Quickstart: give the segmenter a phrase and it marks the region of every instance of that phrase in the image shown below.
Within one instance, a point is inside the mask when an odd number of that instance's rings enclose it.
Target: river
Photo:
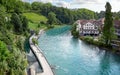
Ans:
[[[39,46],[42,50],[48,61],[52,66],[53,68],[54,66],[53,72],[54,70],[55,75],[120,75],[120,56],[116,55],[112,53],[98,48],[98,47],[84,43],[84,42],[78,39],[73,38],[70,33],[70,28],[69,26],[65,26],[63,27],[51,29],[47,31],[43,34],[42,34],[38,40],[39,44]]]

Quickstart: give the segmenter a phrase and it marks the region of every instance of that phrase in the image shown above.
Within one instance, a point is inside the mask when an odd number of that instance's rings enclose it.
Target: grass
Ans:
[[[37,30],[35,29],[38,28],[38,24],[37,23],[33,23],[29,22],[28,26],[29,24],[28,28],[29,26],[29,29]]]
[[[30,25],[28,27],[30,28],[28,29],[37,30],[42,29],[46,29],[48,27],[44,24],[41,24],[39,28],[37,23],[31,23],[30,21],[28,25]]]
[[[26,12],[28,13],[23,13],[24,17],[25,15],[29,21],[28,28],[29,26],[29,29],[37,31],[40,29],[46,29],[44,30],[49,29],[46,24],[41,24],[40,23],[41,21],[45,23],[47,22],[47,18],[45,16],[41,15],[31,12]],[[65,25],[54,25],[54,28],[57,28],[63,26]],[[38,24],[39,24],[41,25],[39,27]]]
[[[47,20],[47,18],[45,16],[31,12],[29,13],[24,13],[22,14],[28,18],[26,19],[28,19],[33,22],[36,23],[40,23],[41,21],[46,22]]]

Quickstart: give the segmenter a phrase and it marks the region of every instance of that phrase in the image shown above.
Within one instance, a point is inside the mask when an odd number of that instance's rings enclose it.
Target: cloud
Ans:
[[[72,4],[100,4],[104,2],[106,0],[73,0]]]
[[[74,8],[86,8],[94,11],[98,11],[105,10],[105,6],[106,2],[108,2],[109,1],[112,7],[112,10],[115,11],[119,11],[120,9],[119,4],[120,6],[120,0],[22,0],[25,1],[30,2],[28,1],[32,2],[37,1],[45,3],[48,3],[49,2],[56,6],[61,7]]]
[[[51,3],[55,0],[21,0],[27,2],[32,2],[36,1],[46,3],[50,2]]]
[[[55,4],[56,6],[61,7],[65,7],[65,8],[70,6],[70,3],[69,2],[61,1],[56,1]]]

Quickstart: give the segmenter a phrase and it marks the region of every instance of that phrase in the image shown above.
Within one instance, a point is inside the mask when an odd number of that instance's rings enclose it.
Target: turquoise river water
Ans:
[[[98,47],[84,43],[84,42],[78,39],[75,39],[71,36],[70,31],[70,27],[68,26],[64,26],[64,27],[52,29],[47,31],[43,34],[41,36],[38,41],[39,41],[39,46],[42,50],[48,61],[52,66],[53,68],[54,66],[53,72],[54,70],[55,75],[120,75],[120,56],[118,56],[110,52],[108,52],[104,50],[98,48]]]

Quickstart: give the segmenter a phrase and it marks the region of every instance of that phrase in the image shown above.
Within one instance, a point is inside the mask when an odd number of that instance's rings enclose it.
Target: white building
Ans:
[[[79,24],[77,26],[77,30],[79,31],[80,35],[99,35],[100,31],[100,29],[101,29],[104,22],[103,19],[99,19],[101,20],[79,20],[75,23]]]

